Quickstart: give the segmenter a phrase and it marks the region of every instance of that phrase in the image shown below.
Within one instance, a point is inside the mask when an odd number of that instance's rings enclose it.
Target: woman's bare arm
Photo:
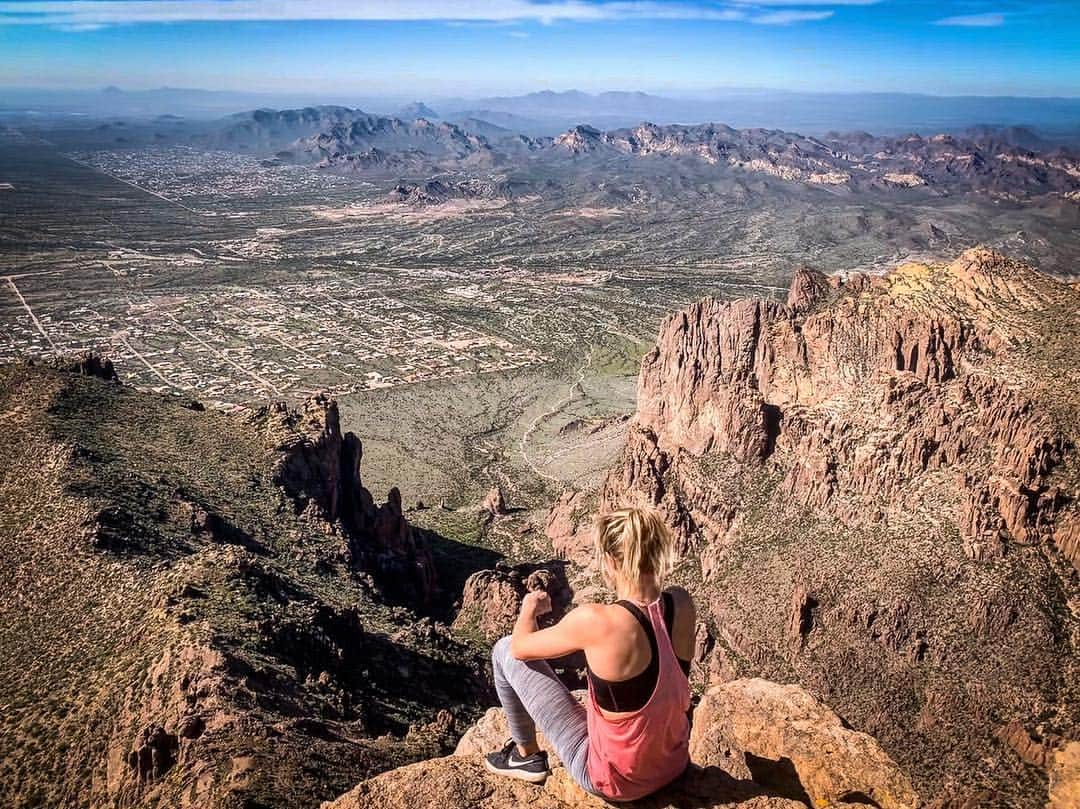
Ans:
[[[550,603],[545,592],[528,593],[524,600],[511,637],[510,653],[518,660],[552,659],[583,650],[596,642],[597,638],[603,636],[606,623],[602,606],[589,604],[572,609],[557,625],[544,629],[537,628],[536,617],[550,611]]]

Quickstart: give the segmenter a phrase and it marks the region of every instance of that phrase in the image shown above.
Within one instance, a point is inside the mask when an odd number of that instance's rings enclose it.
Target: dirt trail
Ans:
[[[583,382],[586,372],[591,365],[594,350],[590,348],[584,362],[578,370],[576,378],[568,387],[566,395],[552,406],[549,410],[537,416],[525,430],[519,442],[519,446],[524,460],[531,470],[540,478],[562,486],[564,481],[540,470],[529,457],[528,450],[528,442],[530,437],[543,422],[557,414],[574,399],[575,391]]]
[[[19,301],[38,331],[48,342],[54,351],[58,351],[58,347],[50,336],[45,330],[32,309],[26,301],[11,276],[5,276],[5,279],[10,288]]]

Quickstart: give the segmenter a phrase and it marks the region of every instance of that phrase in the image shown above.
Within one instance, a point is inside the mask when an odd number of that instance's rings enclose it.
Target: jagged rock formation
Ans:
[[[827,295],[830,288],[828,278],[823,274],[809,268],[796,269],[791,283],[787,300],[787,306],[792,310],[799,313],[803,313],[807,311],[816,303]]]
[[[574,155],[596,152],[604,147],[608,142],[603,133],[590,125],[578,125],[553,139],[553,146]]]
[[[275,440],[280,454],[274,466],[273,479],[293,500],[297,512],[321,521],[345,534],[347,558],[355,569],[372,572],[384,587],[409,603],[423,605],[430,602],[438,588],[434,565],[423,535],[410,526],[403,515],[400,493],[396,487],[389,491],[386,504],[376,505],[371,494],[362,484],[360,476],[362,444],[352,432],[342,434],[337,403],[323,395],[307,401],[296,411],[280,403],[263,408],[254,416]]]
[[[454,721],[443,708],[466,718],[488,699],[481,657],[453,638],[445,626],[387,601],[392,589],[380,570],[424,576],[400,565],[421,547],[397,544],[406,536],[398,505],[375,507],[358,483],[359,443],[341,434],[332,402],[316,399],[296,413],[277,406],[254,418],[193,409],[186,401],[139,392],[85,373],[102,362],[62,369],[44,366],[0,367],[0,457],[0,507],[5,515],[0,536],[0,805],[14,809],[61,806],[225,809],[311,805],[339,794],[362,778],[398,765],[450,751],[456,739]]]
[[[681,778],[652,797],[633,804],[642,807],[694,806],[703,809],[799,809],[811,801],[815,807],[843,807],[870,804],[886,809],[914,809],[920,802],[906,776],[869,736],[846,729],[835,714],[800,688],[755,680],[733,681],[707,694],[694,712],[691,757],[694,766]],[[361,784],[335,801],[323,804],[323,809],[359,809],[363,807],[477,807],[501,809],[528,805],[553,809],[597,808],[612,805],[585,793],[573,783],[544,740],[553,772],[542,787],[490,775],[479,764],[480,755],[500,746],[508,738],[504,715],[494,708],[475,727],[467,731],[453,756],[423,762],[385,773]]]
[[[780,485],[799,504],[831,511],[848,523],[879,516],[864,509],[896,502],[903,488],[924,472],[946,469],[965,475],[952,483],[965,493],[954,521],[975,552],[1003,537],[1022,543],[1051,538],[1055,521],[1069,531],[1074,511],[1054,519],[1069,498],[1051,479],[1072,441],[1024,393],[994,377],[989,356],[1006,353],[1011,341],[1031,338],[1030,327],[1009,328],[1010,321],[1035,319],[1055,304],[1068,305],[1066,288],[989,252],[975,250],[942,269],[909,264],[882,278],[852,277],[826,311],[798,318],[827,288],[822,279],[798,272],[791,293],[792,307],[750,299],[727,304],[707,299],[665,322],[657,348],[643,361],[635,435],[644,464],[655,449],[668,456],[682,450],[696,457],[725,452],[741,463],[765,462],[778,448],[792,451],[794,461]],[[727,529],[731,520],[721,504],[694,514],[673,512],[685,531],[699,521]],[[656,478],[634,475],[630,488],[651,487]],[[860,402],[869,385],[877,401]],[[989,458],[976,451],[984,441]]]
[[[668,318],[641,368],[637,406],[623,459],[603,486],[602,507],[635,500],[661,508],[691,559],[687,582],[696,587],[706,625],[698,647],[706,657],[702,670],[720,681],[738,672],[790,678],[826,693],[854,726],[871,733],[910,771],[925,795],[951,800],[992,792],[1020,807],[1044,803],[1049,754],[1028,765],[1000,734],[1013,721],[1037,738],[1075,739],[1080,730],[1076,647],[1080,626],[1067,606],[1077,595],[1078,478],[1075,445],[1080,438],[1075,343],[1080,330],[1080,300],[1075,289],[989,251],[975,249],[944,265],[908,264],[878,278],[857,274],[842,280],[806,270],[797,273],[787,303],[703,300]],[[584,535],[563,536],[563,556],[588,559]],[[548,522],[563,520],[564,502]]]
[[[1080,186],[1080,164],[1075,154],[1060,152],[1038,153],[988,134],[976,132],[969,137],[942,135],[925,138],[915,135],[899,138],[876,138],[865,133],[837,134],[821,139],[775,130],[754,129],[736,130],[721,124],[658,125],[645,122],[634,128],[604,132],[582,124],[556,137],[550,146],[556,153],[573,155],[622,154],[638,158],[657,156],[687,158],[710,165],[727,166],[741,171],[770,175],[790,181],[823,186],[843,186],[861,190],[926,187],[937,194],[958,190],[977,190],[1008,198],[1050,193],[1069,194]]]
[[[509,199],[514,195],[512,185],[503,177],[494,177],[489,180],[474,178],[456,179],[432,178],[420,183],[398,183],[387,196],[391,201],[415,207],[438,206],[453,199],[472,200],[486,200]]]

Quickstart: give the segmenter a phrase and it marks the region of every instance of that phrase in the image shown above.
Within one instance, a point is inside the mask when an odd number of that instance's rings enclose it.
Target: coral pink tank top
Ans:
[[[689,723],[690,691],[688,681],[679,664],[663,619],[661,599],[643,606],[654,632],[659,660],[659,672],[655,689],[647,703],[640,709],[611,720],[600,712],[590,680],[587,713],[589,747],[587,764],[588,774],[594,788],[607,798],[614,800],[634,800],[653,793],[682,774],[689,762]]]

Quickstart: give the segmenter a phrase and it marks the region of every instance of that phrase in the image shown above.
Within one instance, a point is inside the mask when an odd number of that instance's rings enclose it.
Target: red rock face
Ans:
[[[817,312],[802,314],[829,292],[820,275],[803,269],[796,274],[787,305],[757,300],[723,302],[705,298],[665,320],[656,347],[644,358],[639,384],[638,409],[622,468],[613,473],[605,488],[605,506],[630,497],[662,507],[687,543],[697,529],[711,536],[727,531],[736,513],[701,487],[681,467],[683,457],[729,456],[742,464],[773,463],[783,474],[781,488],[794,504],[827,511],[850,525],[883,519],[909,496],[905,490],[931,472],[948,473],[935,485],[951,489],[952,516],[974,555],[992,555],[999,539],[1028,543],[1050,538],[1064,500],[1051,475],[1069,447],[1069,438],[1013,383],[994,374],[993,358],[1027,335],[1010,333],[996,316],[1003,312],[1036,310],[1048,293],[1067,294],[1067,288],[987,251],[972,250],[944,269],[909,265],[882,277],[853,276]],[[1064,529],[1060,548],[1079,564],[1070,530]],[[678,495],[669,486],[674,478],[679,480]]]
[[[788,307],[794,311],[806,311],[819,301],[828,295],[830,288],[829,278],[822,273],[806,267],[796,270],[792,280],[787,301]]]
[[[591,516],[588,499],[583,493],[567,489],[549,512],[545,526],[545,534],[551,539],[553,548],[558,556],[583,566],[587,566],[592,562],[594,554],[593,534]]]
[[[828,694],[852,726],[875,735],[912,773],[921,792],[940,805],[959,805],[987,790],[1012,806],[1041,806],[1045,801],[1047,773],[1027,765],[1007,726],[1039,729],[1042,738],[1075,738],[1080,731],[1080,707],[1074,697],[1080,623],[1070,609],[1080,566],[1080,469],[1075,452],[1080,426],[1080,297],[1077,290],[990,251],[974,248],[946,265],[906,264],[883,276],[852,275],[843,280],[800,269],[786,302],[702,300],[668,317],[640,370],[637,406],[621,461],[601,487],[599,509],[641,502],[662,511],[688,556],[683,567],[706,625],[699,673],[717,683],[745,674],[795,681]],[[557,506],[550,521],[567,535]]]

